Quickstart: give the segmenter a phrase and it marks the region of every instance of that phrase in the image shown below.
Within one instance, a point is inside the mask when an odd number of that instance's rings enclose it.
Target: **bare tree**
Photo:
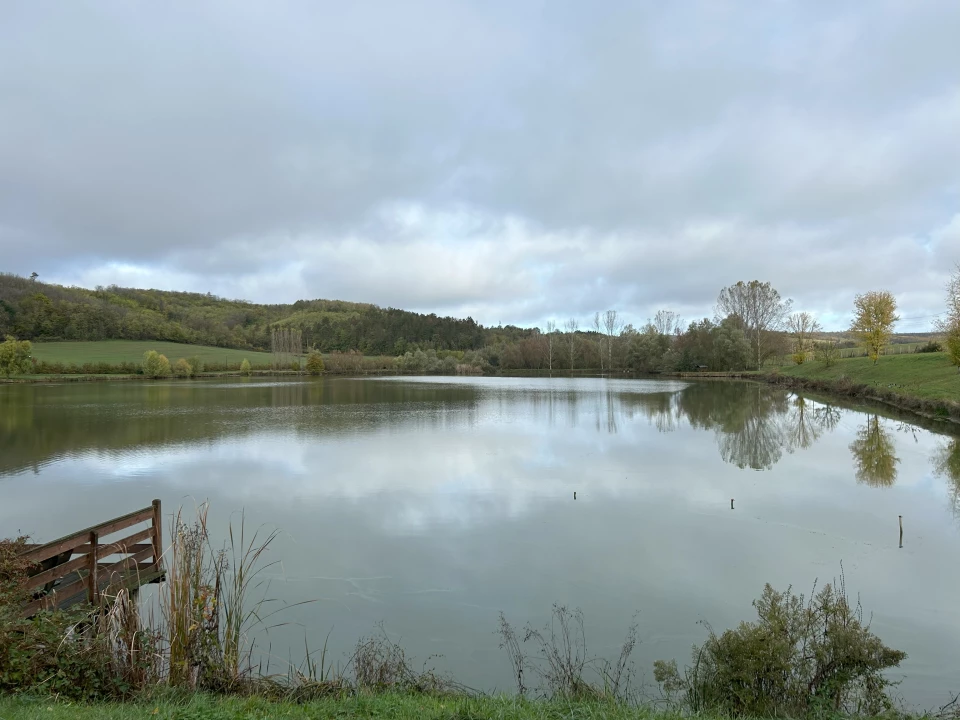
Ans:
[[[614,338],[619,336],[623,323],[616,310],[608,310],[604,313],[603,320],[604,329],[607,336],[608,358],[608,369],[612,370],[613,366],[613,359],[612,355],[613,351]]]
[[[656,314],[652,320],[647,322],[656,330],[658,334],[666,336],[672,336],[676,334],[680,331],[682,325],[682,321],[678,314],[672,311],[660,309]]]
[[[570,367],[571,373],[574,369],[576,342],[576,334],[578,330],[578,321],[574,318],[570,318],[565,323],[564,327],[568,335],[569,343],[569,349]]]
[[[603,321],[600,312],[596,312],[593,319],[593,327],[598,336],[599,352],[601,371],[602,373],[604,368],[603,363]]]
[[[552,373],[553,344],[554,340],[554,336],[557,326],[555,321],[551,319],[547,322],[546,326],[548,342],[548,368]]]
[[[286,369],[293,364],[295,358],[299,362],[303,347],[302,342],[302,332],[299,328],[283,327],[273,327],[271,331],[271,351],[273,355],[273,364],[275,369]]]
[[[788,315],[792,304],[791,300],[782,300],[780,295],[769,282],[762,283],[754,279],[748,283],[741,281],[722,290],[717,301],[717,313],[719,319],[732,315],[739,319],[752,343],[757,367],[760,368],[764,359],[769,355],[770,335],[783,327],[785,317]]]
[[[806,359],[806,355],[812,344],[812,335],[821,331],[821,327],[813,315],[807,312],[800,312],[790,315],[787,319],[787,328],[793,340],[794,348],[793,359],[796,364],[802,364]]]

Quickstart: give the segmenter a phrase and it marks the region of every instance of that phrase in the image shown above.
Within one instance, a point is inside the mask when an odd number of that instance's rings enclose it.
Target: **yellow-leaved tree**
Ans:
[[[8,378],[13,374],[25,373],[30,369],[31,352],[32,346],[30,341],[19,341],[11,336],[7,336],[4,342],[0,344],[0,373]]]
[[[165,355],[160,354],[153,350],[144,353],[142,365],[143,374],[148,377],[155,378],[162,378],[170,376],[171,372],[171,366],[169,361]]]
[[[893,294],[888,291],[883,290],[858,294],[855,299],[855,312],[851,330],[866,348],[871,359],[876,363],[880,355],[890,339],[895,323],[900,319],[896,312],[897,304]]]

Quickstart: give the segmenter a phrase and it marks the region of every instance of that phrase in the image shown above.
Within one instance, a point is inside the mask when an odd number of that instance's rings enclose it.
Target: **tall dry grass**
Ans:
[[[177,687],[199,688],[218,691],[235,689],[255,676],[252,659],[254,644],[251,638],[254,628],[267,628],[267,622],[278,610],[266,612],[275,601],[265,596],[268,585],[262,574],[279,561],[265,562],[265,556],[277,535],[277,531],[248,531],[246,517],[242,514],[237,528],[230,522],[227,541],[223,547],[217,549],[212,542],[208,522],[209,505],[204,503],[197,508],[194,520],[185,520],[181,508],[174,517],[171,530],[171,544],[166,553],[166,582],[161,593],[162,635],[167,654],[168,684]]]

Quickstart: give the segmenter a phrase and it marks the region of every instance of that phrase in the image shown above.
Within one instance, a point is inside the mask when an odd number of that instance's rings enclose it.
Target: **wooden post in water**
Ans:
[[[731,498],[730,505],[730,509],[733,510],[734,508],[734,500],[735,499]]]
[[[87,594],[89,603],[93,605],[97,603],[99,594],[98,571],[98,555],[99,533],[96,531],[91,531],[89,537],[90,551],[88,555],[88,583]]]
[[[163,551],[162,538],[161,503],[159,499],[152,500],[153,515],[152,519],[153,527],[153,534],[152,538],[154,555],[154,563],[155,569],[159,569]]]
[[[899,547],[902,548],[903,546],[903,528],[902,515],[898,515],[899,523]]]

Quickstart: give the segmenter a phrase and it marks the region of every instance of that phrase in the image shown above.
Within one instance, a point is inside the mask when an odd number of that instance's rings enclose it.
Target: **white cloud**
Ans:
[[[333,297],[443,313],[470,314],[484,322],[532,323],[617,306],[636,323],[666,305],[691,317],[709,314],[719,288],[740,279],[760,278],[841,327],[855,293],[884,286],[899,295],[903,317],[926,316],[938,310],[944,271],[960,257],[950,229],[960,198],[960,44],[960,6],[950,2],[813,5],[798,1],[751,7],[692,1],[655,6],[611,2],[601,8],[425,1],[403,6],[288,5],[268,12],[229,5],[86,8],[76,3],[55,21],[24,3],[0,30],[0,89],[8,99],[0,126],[0,240],[4,269],[71,283],[153,285],[282,303],[304,297]]]

